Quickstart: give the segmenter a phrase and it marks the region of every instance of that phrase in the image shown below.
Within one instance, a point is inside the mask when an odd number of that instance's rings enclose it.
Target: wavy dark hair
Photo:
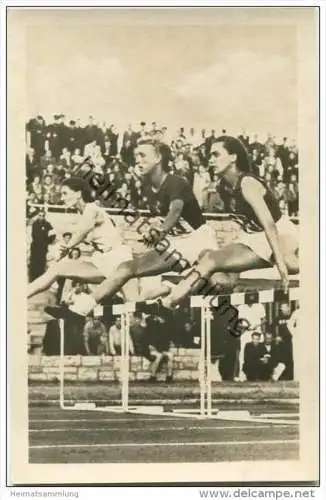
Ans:
[[[253,171],[251,161],[246,148],[242,142],[237,138],[228,135],[220,136],[213,141],[213,143],[222,143],[225,148],[229,154],[236,154],[236,166],[241,172],[245,172],[249,173]]]
[[[72,191],[76,192],[80,191],[84,202],[89,203],[94,201],[94,198],[88,182],[84,179],[79,177],[72,177],[68,179],[67,179],[62,182],[61,186],[66,186],[72,190]]]

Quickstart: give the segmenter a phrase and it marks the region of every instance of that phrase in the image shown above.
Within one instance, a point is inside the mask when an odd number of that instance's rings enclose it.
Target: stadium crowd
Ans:
[[[128,201],[128,207],[138,209],[148,209],[133,152],[139,139],[151,137],[167,144],[171,152],[170,171],[187,179],[191,185],[203,211],[215,214],[226,210],[218,190],[219,180],[208,164],[210,148],[214,137],[228,133],[223,128],[220,132],[180,128],[176,134],[154,122],[149,126],[143,121],[135,131],[131,125],[122,134],[112,125],[103,124],[99,126],[90,115],[88,125],[82,127],[78,120],[70,120],[67,125],[65,115],[55,115],[53,123],[47,124],[41,115],[30,119],[26,125],[26,140],[27,144],[26,161],[27,215],[36,215],[31,209],[34,204],[61,205],[60,183],[73,175],[75,169],[86,161],[94,172],[105,176],[116,192]],[[254,330],[244,326],[238,337],[230,334],[230,323],[225,316],[214,315],[212,326],[212,362],[216,363],[218,376],[223,380],[272,380],[293,378],[292,336],[290,322],[293,311],[285,311],[283,315],[275,312],[267,317],[265,307],[260,304],[260,310],[255,312],[257,321],[253,319],[254,311],[238,311],[241,318],[249,314],[249,325],[256,325]],[[132,320],[130,343],[130,354],[146,357],[151,363],[150,381],[155,381],[163,360],[167,367],[167,380],[171,381],[173,377],[173,347],[198,348],[200,340],[200,319],[191,310],[181,309],[168,320],[159,316],[146,315],[134,316]],[[292,216],[298,216],[298,149],[294,142],[290,144],[286,136],[280,145],[271,134],[262,143],[256,135],[250,137],[243,130],[239,137],[246,146],[251,157],[253,172],[260,176],[275,193],[282,211]],[[99,313],[95,313],[82,324],[65,324],[65,353],[71,355],[118,355],[121,351],[121,324],[111,316],[107,318],[105,306]],[[42,210],[32,224],[32,243],[29,264],[29,279],[32,280],[44,272],[50,244],[54,241],[53,229]],[[78,293],[89,293],[89,287],[81,283],[66,281],[57,285],[59,301],[71,304]],[[41,347],[45,355],[59,354],[59,333],[57,321],[50,321]],[[74,248],[67,258],[78,259],[81,255],[80,248]],[[109,207],[115,200],[110,197],[105,204]],[[63,239],[68,241],[72,233],[64,233]]]
[[[155,121],[149,126],[142,121],[136,131],[131,125],[122,133],[114,126],[103,123],[100,127],[90,115],[88,125],[82,127],[79,120],[70,120],[67,125],[65,115],[55,115],[53,123],[47,124],[41,115],[31,119],[26,124],[27,145],[26,167],[27,202],[55,205],[61,205],[60,182],[73,174],[75,168],[82,164],[86,159],[94,172],[105,176],[117,193],[129,202],[128,207],[136,209],[148,209],[147,200],[144,196],[134,155],[134,151],[139,139],[151,137],[167,144],[171,151],[170,171],[187,179],[191,184],[201,207],[205,212],[216,213],[225,211],[218,189],[219,180],[208,165],[210,147],[215,137],[228,133],[224,128],[217,134],[216,130],[208,131],[204,129],[198,132],[193,127],[187,132],[183,126],[174,134],[166,126],[159,127]],[[298,188],[298,148],[293,140],[291,144],[285,136],[281,144],[277,143],[276,138],[269,134],[264,142],[259,142],[257,134],[250,137],[243,130],[239,137],[246,146],[251,157],[253,172],[262,177],[277,197],[282,211],[296,217],[299,211]],[[108,207],[115,202],[111,197],[106,203]]]

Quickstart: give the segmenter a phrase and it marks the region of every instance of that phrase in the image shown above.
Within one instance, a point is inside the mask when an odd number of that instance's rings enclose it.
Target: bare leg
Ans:
[[[125,302],[132,301],[138,301],[139,299],[139,287],[140,289],[139,280],[137,279],[132,279],[124,285],[122,289],[123,298]]]
[[[178,285],[174,287],[170,295],[165,302],[168,306],[176,304],[186,296],[190,294],[201,293],[209,286],[209,279],[214,272],[239,273],[247,270],[273,267],[268,263],[260,258],[248,247],[239,243],[235,243],[217,251],[208,251],[200,260],[197,266],[191,269],[182,281]]]
[[[51,267],[42,275],[28,285],[28,290],[27,297],[29,298],[47,289],[59,278],[77,279],[91,283],[97,284],[103,281],[104,277],[94,265],[90,262],[71,260],[71,259],[62,261]]]
[[[156,356],[154,361],[152,362],[151,369],[151,378],[155,378],[157,374],[161,363],[164,357],[164,354],[162,353],[158,353],[158,352],[154,355]]]
[[[171,270],[177,261],[173,256],[165,261],[156,250],[151,250],[135,258],[131,261],[126,262],[120,265],[111,277],[104,280],[99,287],[98,286],[93,295],[96,302],[100,302],[105,296],[112,296],[124,286],[131,278],[157,275],[166,271]]]

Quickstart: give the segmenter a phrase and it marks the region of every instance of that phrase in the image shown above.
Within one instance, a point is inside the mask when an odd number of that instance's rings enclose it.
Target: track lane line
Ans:
[[[235,446],[262,445],[275,445],[295,443],[299,443],[300,441],[296,439],[287,440],[241,441],[227,441],[223,442],[219,441],[183,442],[168,442],[134,443],[102,443],[68,444],[34,445],[29,446],[29,450],[36,449],[42,449],[75,448],[93,448],[136,447],[156,447],[160,446],[167,447],[202,446]]]
[[[271,425],[265,424],[267,425],[246,425],[238,426],[240,425],[230,426],[183,426],[173,427],[175,426],[167,427],[146,427],[144,430],[144,427],[124,428],[120,427],[94,428],[90,427],[78,428],[73,428],[37,429],[29,429],[29,433],[52,432],[82,432],[86,431],[88,432],[92,431],[97,432],[112,432],[121,431],[125,432],[154,431],[167,431],[208,430],[212,430],[255,429],[262,429],[280,427],[284,428],[288,428],[288,425],[284,424],[281,424],[277,426],[270,424]]]

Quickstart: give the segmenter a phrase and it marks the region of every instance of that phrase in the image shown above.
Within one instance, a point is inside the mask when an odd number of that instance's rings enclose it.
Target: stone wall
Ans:
[[[120,379],[120,362],[121,358],[118,356],[82,356],[64,356],[64,377],[66,381],[86,382],[117,381]],[[29,355],[28,368],[28,377],[29,381],[42,382],[54,382],[59,380],[60,366],[60,356],[51,356]],[[173,368],[173,376],[174,380],[194,380],[198,379],[198,372],[199,350],[195,349],[175,348],[170,350],[174,353]],[[129,377],[130,381],[140,381],[148,379],[150,375],[150,363],[147,359],[136,356],[131,356],[129,362]],[[164,364],[157,380],[165,380],[166,375]]]

